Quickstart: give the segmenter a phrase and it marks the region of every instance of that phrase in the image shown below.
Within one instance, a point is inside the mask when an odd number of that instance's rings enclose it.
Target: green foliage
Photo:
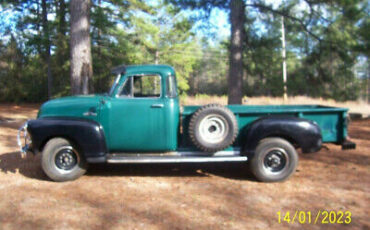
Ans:
[[[149,63],[168,64],[174,66],[177,72],[177,77],[180,93],[184,92],[189,89],[188,82],[188,78],[193,70],[193,66],[197,61],[199,52],[192,51],[200,49],[194,36],[190,31],[192,27],[192,22],[177,13],[173,6],[160,3],[156,6],[136,5],[136,3],[130,3],[130,10],[126,12],[120,11],[121,16],[125,15],[126,20],[121,21],[109,16],[113,14],[111,8],[95,5],[92,16],[92,20],[93,32],[92,36],[93,44],[93,50],[94,76],[95,88],[97,92],[106,92],[111,82],[112,77],[109,72],[113,66],[124,64],[138,64]],[[182,52],[193,52],[193,55],[182,55]]]
[[[44,73],[46,70],[45,66],[40,58],[36,57],[25,57],[22,53],[13,35],[11,37],[10,41],[6,46],[2,45],[0,47],[0,60],[1,65],[0,78],[0,101],[15,102],[33,102],[35,97],[45,101],[47,93],[46,80]]]
[[[355,77],[354,66],[360,55],[365,54],[368,43],[363,35],[361,38],[358,34],[366,33],[363,27],[368,18],[362,7],[365,1],[345,1],[331,4],[309,5],[316,14],[309,14],[306,10],[301,16],[299,21],[288,16],[301,13],[295,7],[297,0],[285,1],[285,8],[280,11],[287,15],[286,20],[287,61],[288,79],[288,95],[304,95],[314,97],[332,98],[338,100],[355,100],[359,97],[360,79]],[[245,84],[246,94],[250,96],[257,95],[282,96],[283,92],[280,30],[281,26],[281,14],[276,13],[269,16],[249,16],[246,27],[247,35],[245,61],[247,75]],[[267,27],[265,32],[261,34],[252,23],[256,19],[261,20]],[[302,29],[302,22],[310,28],[310,33]]]
[[[198,62],[201,55],[200,48],[194,35],[191,31],[193,23],[180,14],[175,11],[173,6],[160,3],[152,9],[153,13],[147,14],[138,14],[135,16],[131,17],[131,28],[135,31],[132,35],[132,39],[136,44],[132,45],[139,48],[136,53],[136,60],[140,63],[150,63],[167,64],[171,65],[176,69],[178,86],[181,94],[189,89],[188,79],[193,70],[193,66]]]
[[[346,0],[333,2],[286,0],[280,8],[271,10],[265,0],[248,1],[245,29],[246,33],[244,60],[244,95],[253,96],[283,96],[281,45],[280,34],[282,14],[286,14],[287,67],[288,71],[288,94],[330,98],[338,100],[356,100],[360,95],[360,90],[367,87],[369,75],[370,34],[369,2],[364,0]],[[167,64],[175,66],[180,93],[184,96],[201,94],[222,95],[227,94],[227,78],[229,63],[228,42],[211,45],[209,37],[199,38],[194,33],[195,18],[183,9],[201,10],[206,18],[215,7],[226,10],[230,1],[205,1],[171,0],[158,2],[134,0],[93,0],[91,11],[91,27],[93,70],[94,74],[93,81],[95,93],[107,92],[112,81],[111,68],[123,64],[141,64],[150,63]],[[51,45],[51,61],[50,65],[53,78],[53,98],[70,94],[69,31],[69,0],[48,0],[46,6],[48,17],[48,30],[43,29],[41,1],[30,1],[26,0],[14,1],[6,0],[1,3],[1,9],[10,9],[15,15],[15,27],[1,30],[0,49],[0,102],[38,102],[47,100],[47,61],[45,57],[48,41]],[[354,69],[362,69],[361,79]],[[49,41],[44,32],[50,33]],[[304,10],[297,6],[307,5]]]
[[[221,45],[211,46],[205,43],[202,48],[203,50],[200,61],[198,60],[191,75],[190,79],[190,83],[191,87],[188,93],[193,95],[200,94],[223,95],[227,94],[227,78],[228,60],[227,58],[228,54],[224,45],[220,44]]]

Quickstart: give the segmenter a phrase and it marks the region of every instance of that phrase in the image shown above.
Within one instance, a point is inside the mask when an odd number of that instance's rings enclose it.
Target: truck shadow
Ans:
[[[218,176],[231,179],[240,180],[246,180],[255,181],[254,176],[249,171],[246,163],[178,163],[176,164],[114,164],[116,165],[108,164],[95,164],[89,165],[87,175],[92,176],[129,176],[152,177],[205,177]]]
[[[86,176],[93,177],[122,177],[129,176],[152,177],[205,177],[218,176],[231,179],[240,180],[246,180],[255,181],[254,177],[248,170],[248,166],[244,163],[197,163],[188,164],[182,163],[184,164],[114,164],[90,164]],[[28,178],[46,181],[51,181],[44,173],[41,168],[40,158],[40,154],[35,156],[28,154],[26,158],[22,158],[20,152],[10,152],[8,153],[0,154],[0,172],[5,174],[12,173],[19,173]]]
[[[349,128],[349,135],[351,138],[367,141],[370,139],[370,129],[369,131],[370,123],[370,118],[365,118],[367,119],[362,119],[358,121],[355,122],[357,123],[350,123]]]
[[[22,158],[20,152],[16,151],[18,152],[14,152],[4,153],[0,155],[0,172],[6,174],[11,173],[15,174],[19,173],[26,177],[34,179],[43,180],[48,180],[47,176],[44,173],[41,168],[40,157],[40,155],[37,156],[29,155],[25,158]]]

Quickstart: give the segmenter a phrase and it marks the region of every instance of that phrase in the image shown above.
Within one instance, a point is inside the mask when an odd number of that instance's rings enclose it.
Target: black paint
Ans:
[[[77,149],[88,159],[102,157],[108,152],[105,140],[104,132],[100,124],[94,121],[88,120],[65,118],[39,118],[41,119],[31,120],[28,123],[28,132],[30,133],[32,140],[32,150],[35,152],[41,152],[47,141],[54,137],[62,137],[67,139],[76,145]]]
[[[319,151],[321,147],[322,143],[322,138],[320,129],[318,125],[314,122],[309,120],[288,116],[271,116],[267,117],[264,117],[257,120],[252,123],[245,128],[242,142],[245,142],[243,148],[243,152],[249,153],[253,153],[259,142],[261,140],[268,137],[280,137],[286,139],[290,142],[298,147],[301,147],[303,153],[309,153]]]

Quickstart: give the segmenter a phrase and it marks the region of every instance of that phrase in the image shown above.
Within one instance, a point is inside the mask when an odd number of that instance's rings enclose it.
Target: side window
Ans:
[[[133,79],[133,95],[135,98],[148,97],[160,97],[161,91],[161,79],[159,75],[146,75],[142,76],[134,76]]]
[[[177,90],[176,85],[175,76],[172,75],[167,78],[167,97],[172,98],[176,97],[177,95]]]
[[[131,89],[131,82],[132,78],[130,77],[131,78],[127,78],[125,82],[122,85],[119,91],[120,92],[119,95],[121,97],[131,97],[132,94]]]

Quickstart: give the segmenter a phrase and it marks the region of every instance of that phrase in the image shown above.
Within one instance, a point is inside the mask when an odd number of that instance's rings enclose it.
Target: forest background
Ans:
[[[239,0],[243,5],[242,18],[238,22],[243,28],[241,50],[242,95],[250,97],[260,96],[281,97],[283,93],[281,27],[284,16],[286,48],[286,57],[288,77],[287,85],[289,97],[300,95],[315,98],[333,99],[338,101],[361,100],[369,102],[370,74],[369,48],[370,30],[370,3],[366,0],[314,1],[286,0],[287,1]],[[113,67],[122,64],[139,64],[150,63],[171,65],[176,69],[180,94],[184,96],[189,95],[227,95],[231,52],[232,52],[232,18],[237,12],[230,7],[229,1],[207,1],[171,0],[167,1],[133,0],[91,0],[89,11],[92,64],[92,76],[88,93],[107,93],[114,76],[109,72]],[[50,98],[71,95],[70,60],[70,0],[4,0],[0,4],[0,102],[42,102]]]

